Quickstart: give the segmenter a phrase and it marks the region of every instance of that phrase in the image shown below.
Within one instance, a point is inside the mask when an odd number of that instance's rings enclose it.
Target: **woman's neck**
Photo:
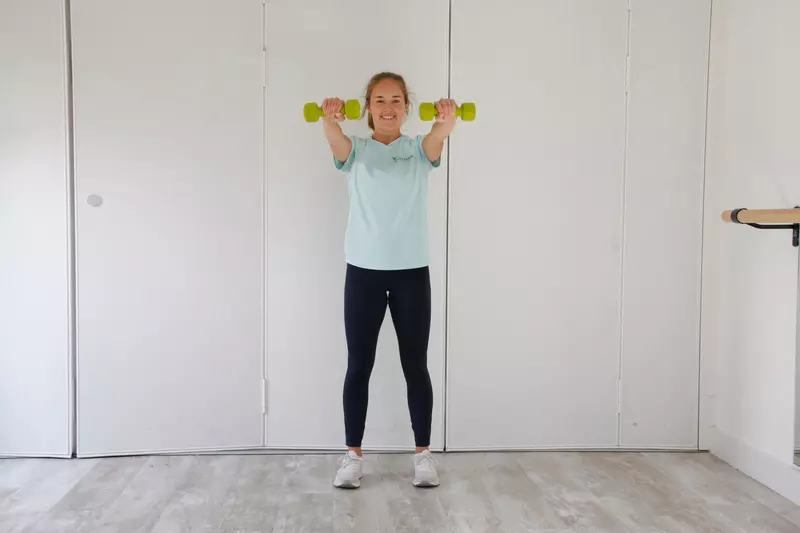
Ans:
[[[373,139],[383,144],[389,144],[401,137],[401,133],[399,131],[387,133],[375,131],[372,136]]]

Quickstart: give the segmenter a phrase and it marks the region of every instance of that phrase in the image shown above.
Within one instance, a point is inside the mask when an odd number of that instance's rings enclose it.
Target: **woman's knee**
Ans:
[[[430,373],[425,360],[416,360],[414,361],[405,361],[402,365],[403,371],[406,378],[409,381],[417,383],[430,383]]]
[[[369,382],[372,370],[371,365],[359,363],[351,364],[349,363],[346,374],[346,382],[352,383],[365,384]]]

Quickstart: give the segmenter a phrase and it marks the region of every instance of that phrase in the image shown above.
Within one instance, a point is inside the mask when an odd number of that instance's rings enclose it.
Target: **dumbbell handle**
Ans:
[[[463,116],[462,115],[462,106],[456,106],[456,110],[455,115],[459,117]],[[433,115],[438,117],[439,113],[438,109],[436,109],[434,104],[433,103],[429,103],[432,107]]]
[[[316,111],[318,111],[320,117],[324,116],[324,111],[321,105],[317,104],[314,104]],[[339,110],[340,114],[345,112],[345,107],[343,104]]]

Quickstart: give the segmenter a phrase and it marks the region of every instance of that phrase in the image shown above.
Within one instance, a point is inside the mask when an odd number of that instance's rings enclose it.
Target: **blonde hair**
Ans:
[[[383,80],[388,79],[395,81],[400,85],[404,98],[407,109],[411,101],[410,100],[408,88],[403,76],[392,72],[381,72],[374,75],[368,82],[365,93],[365,103],[364,114],[368,114],[368,106],[375,86]],[[371,113],[369,113],[368,120],[368,126],[374,130],[374,123]]]

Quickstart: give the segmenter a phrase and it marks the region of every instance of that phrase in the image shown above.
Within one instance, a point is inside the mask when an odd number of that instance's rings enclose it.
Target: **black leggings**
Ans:
[[[431,318],[431,287],[428,267],[390,271],[368,270],[348,264],[345,285],[344,311],[348,356],[348,365],[343,394],[346,441],[347,447],[360,447],[364,432],[369,392],[369,381],[374,364],[378,337],[388,304],[397,336],[402,367],[407,385],[407,399],[416,446],[421,447],[429,446],[433,398],[432,387],[427,365],[427,355]]]

